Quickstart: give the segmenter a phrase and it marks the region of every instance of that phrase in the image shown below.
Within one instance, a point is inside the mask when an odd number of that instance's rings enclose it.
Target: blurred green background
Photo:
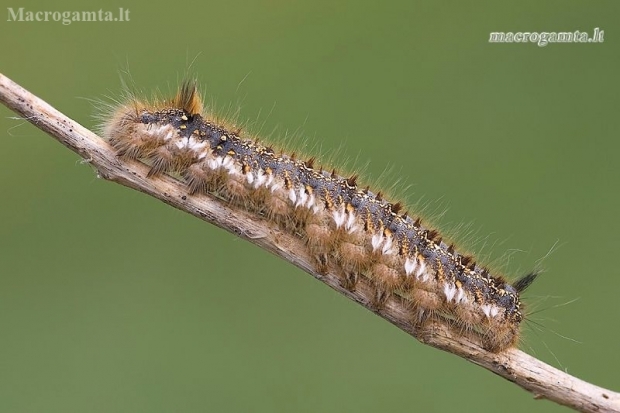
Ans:
[[[527,293],[532,322],[527,325],[522,348],[557,367],[600,385],[620,390],[618,357],[620,275],[615,258],[620,244],[619,141],[620,5],[617,1],[431,2],[294,1],[167,3],[128,1],[103,3],[61,2],[12,3],[28,10],[131,10],[129,23],[33,23],[0,21],[1,71],[86,126],[95,126],[93,100],[119,95],[119,74],[128,71],[139,89],[171,91],[190,66],[218,108],[236,110],[265,135],[300,132],[309,147],[328,154],[342,147],[342,162],[353,160],[370,180],[391,169],[385,182],[400,181],[411,204],[421,199],[443,229],[469,224],[473,238],[460,231],[464,246],[503,263],[504,272],[515,277],[540,264],[546,271]],[[533,397],[510,383],[456,357],[425,346],[290,265],[233,236],[137,192],[101,180],[71,152],[1,106],[0,127],[0,412],[156,412],[189,411],[255,412],[500,411],[561,411],[565,409]],[[605,30],[604,44],[488,44],[490,31],[592,31],[595,26]]]

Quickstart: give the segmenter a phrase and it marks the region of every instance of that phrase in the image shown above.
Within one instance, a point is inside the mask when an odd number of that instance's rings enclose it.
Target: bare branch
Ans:
[[[149,167],[139,162],[128,162],[117,157],[113,148],[98,136],[64,115],[0,73],[0,100],[7,106],[89,162],[98,172],[100,177],[146,193],[170,205],[235,234],[267,250],[302,269],[327,285],[385,319],[422,342],[464,358],[485,368],[533,393],[536,398],[548,399],[582,412],[620,412],[620,394],[591,384],[576,378],[514,348],[497,354],[486,351],[477,343],[456,333],[444,323],[432,321],[422,328],[415,328],[410,321],[410,313],[404,301],[397,296],[390,297],[381,309],[373,308],[375,290],[370,281],[362,277],[353,291],[343,288],[334,268],[323,275],[316,272],[313,262],[301,240],[281,231],[268,221],[257,221],[255,216],[236,209],[230,209],[226,203],[214,197],[202,196],[188,196],[185,184],[169,176],[147,177]]]

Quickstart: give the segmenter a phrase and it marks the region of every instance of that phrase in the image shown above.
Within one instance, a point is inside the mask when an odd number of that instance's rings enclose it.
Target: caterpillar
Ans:
[[[353,290],[360,275],[369,278],[375,287],[377,307],[393,293],[403,297],[410,306],[412,324],[421,326],[429,320],[440,320],[458,328],[460,332],[474,336],[488,351],[499,352],[518,344],[524,310],[520,295],[537,277],[537,272],[531,272],[511,284],[502,276],[477,263],[472,256],[459,253],[454,244],[447,242],[438,231],[423,223],[420,217],[404,211],[403,204],[385,199],[381,193],[359,185],[357,176],[343,177],[336,170],[317,167],[316,158],[302,159],[264,144],[231,125],[217,120],[205,111],[195,82],[184,82],[173,99],[147,103],[132,97],[112,110],[102,123],[102,134],[122,158],[142,161],[150,166],[148,176],[167,174],[175,176],[184,182],[189,196],[217,196],[233,207],[242,209],[272,222],[283,230],[302,239],[320,273],[329,266],[339,268],[343,286]]]

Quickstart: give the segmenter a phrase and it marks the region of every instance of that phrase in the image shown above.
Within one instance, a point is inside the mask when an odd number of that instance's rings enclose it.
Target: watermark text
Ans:
[[[11,22],[59,22],[64,25],[68,25],[74,22],[127,22],[131,19],[129,18],[130,10],[120,8],[116,11],[96,10],[98,11],[37,11],[27,10],[23,7],[15,9],[11,7],[7,7],[8,16],[6,21]]]
[[[597,27],[593,31],[591,37],[587,32],[577,30],[573,32],[491,32],[489,38],[489,43],[534,43],[541,47],[543,47],[550,43],[604,43],[604,31]]]

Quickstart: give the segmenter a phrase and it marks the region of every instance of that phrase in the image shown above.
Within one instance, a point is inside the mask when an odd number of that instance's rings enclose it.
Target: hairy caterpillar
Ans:
[[[335,171],[315,167],[315,159],[301,160],[290,154],[282,153],[244,136],[239,129],[215,121],[204,111],[201,99],[193,83],[186,81],[172,100],[149,104],[133,99],[114,110],[104,123],[102,132],[121,157],[141,160],[151,165],[149,175],[172,174],[180,177],[187,185],[188,194],[193,196],[216,195],[236,207],[268,219],[289,233],[302,238],[320,271],[329,263],[341,269],[342,284],[353,290],[358,276],[363,275],[372,280],[376,289],[376,306],[391,294],[398,294],[410,303],[412,322],[419,325],[430,319],[438,319],[457,327],[462,333],[476,336],[487,350],[498,352],[515,345],[519,338],[520,325],[524,317],[520,294],[536,279],[537,273],[530,273],[512,284],[475,262],[473,257],[460,254],[453,245],[443,241],[439,232],[422,224],[421,219],[402,212],[402,205],[384,200],[381,194],[358,186],[356,175],[345,179]]]

